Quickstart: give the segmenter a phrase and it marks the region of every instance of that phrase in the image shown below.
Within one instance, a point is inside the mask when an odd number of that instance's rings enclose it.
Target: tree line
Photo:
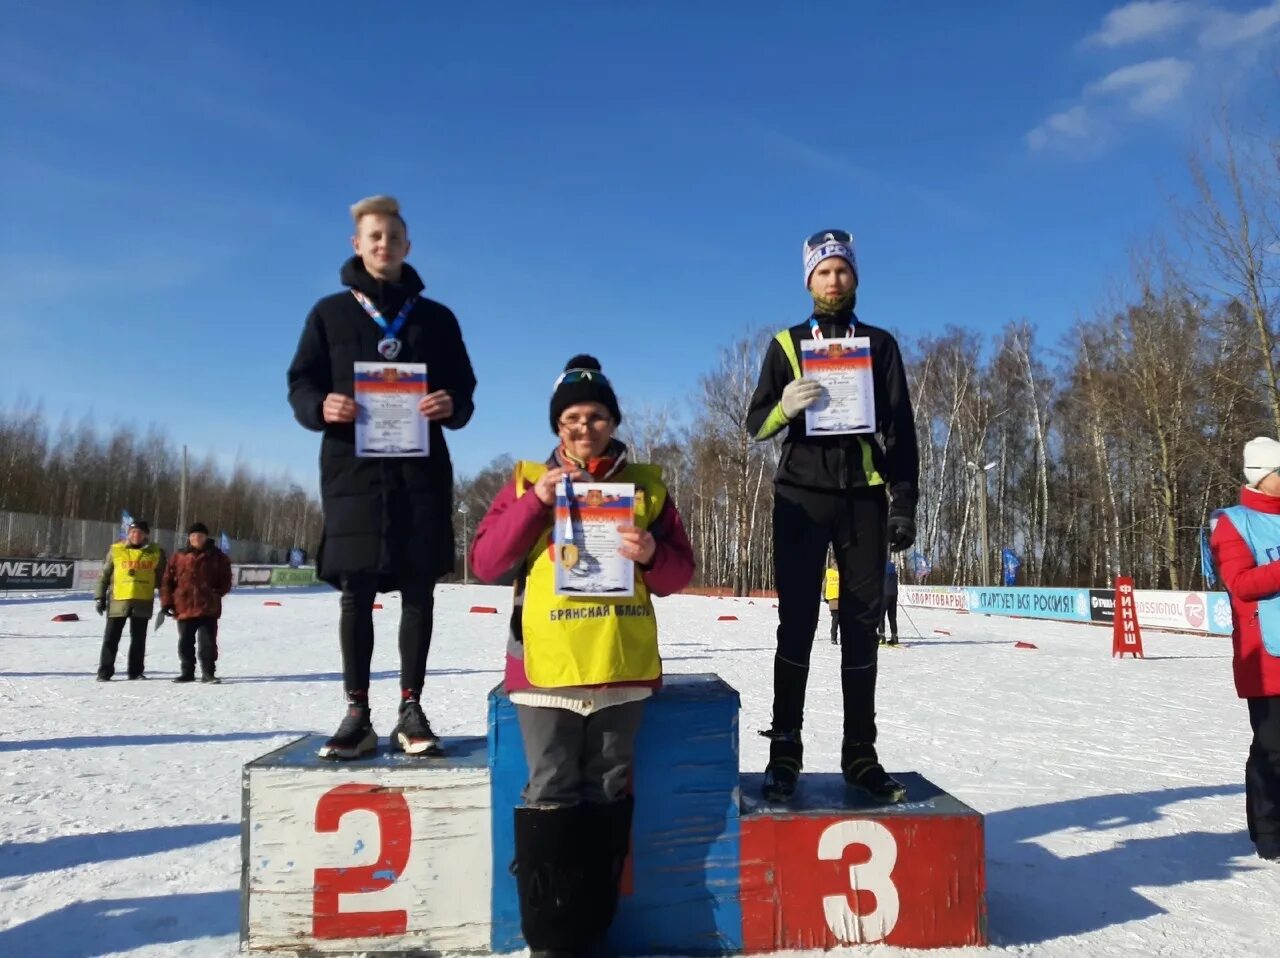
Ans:
[[[155,426],[142,433],[133,425],[117,425],[108,432],[98,431],[89,419],[52,428],[41,406],[21,399],[0,411],[0,511],[118,522],[124,508],[135,518],[149,521],[153,529],[179,527],[181,502],[182,450]],[[215,535],[224,530],[232,539],[262,542],[285,550],[297,544],[313,554],[321,533],[321,505],[294,482],[258,474],[241,463],[225,472],[211,456],[189,464],[185,522],[205,521]]]

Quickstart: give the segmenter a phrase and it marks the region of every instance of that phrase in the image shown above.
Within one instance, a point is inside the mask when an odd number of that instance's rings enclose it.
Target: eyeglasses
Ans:
[[[564,371],[553,383],[553,390],[557,388],[563,383],[573,383],[581,381],[591,382],[596,380],[605,385],[609,385],[609,381],[600,370],[573,368]]]
[[[806,248],[813,248],[828,242],[834,242],[846,245],[852,245],[853,238],[850,232],[842,230],[827,230],[811,235],[806,241]]]
[[[572,417],[561,419],[558,424],[562,428],[569,429],[586,428],[593,431],[599,429],[612,422],[611,417],[594,414],[582,418]]]

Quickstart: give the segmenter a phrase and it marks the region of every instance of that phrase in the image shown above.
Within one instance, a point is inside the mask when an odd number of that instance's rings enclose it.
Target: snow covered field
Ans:
[[[881,654],[879,714],[882,759],[890,770],[917,770],[986,815],[991,947],[930,954],[1235,956],[1273,954],[1280,937],[1280,867],[1258,862],[1245,833],[1241,780],[1249,736],[1246,712],[1231,687],[1229,640],[1145,632],[1146,661],[1112,660],[1109,629],[911,609],[899,621],[910,648]],[[149,682],[93,682],[102,625],[89,602],[41,601],[0,605],[0,956],[74,958],[111,954],[225,956],[238,952],[240,767],[307,731],[331,732],[342,713],[334,592],[280,595],[281,608],[263,607],[264,592],[233,594],[222,623],[222,686],[176,685],[176,629],[169,622],[149,641]],[[769,601],[677,596],[658,604],[668,671],[717,673],[742,692],[743,769],[762,769],[768,744],[753,731],[768,725],[774,617]],[[486,692],[499,680],[509,590],[445,585],[437,590],[437,626],[424,705],[439,734],[484,734]],[[837,770],[840,717],[837,650],[827,643],[825,610],[815,650],[806,726],[807,769]],[[375,726],[383,737],[391,730],[397,696],[396,597],[384,598],[372,700]],[[468,615],[473,603],[496,605],[502,616]],[[52,623],[53,614],[75,610],[83,622]],[[897,954],[896,948],[868,947],[865,955]],[[1036,643],[1037,650],[1014,649],[1018,638]],[[739,622],[715,621],[730,610]]]

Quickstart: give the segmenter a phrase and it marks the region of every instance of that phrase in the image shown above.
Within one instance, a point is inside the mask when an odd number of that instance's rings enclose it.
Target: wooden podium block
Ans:
[[[295,951],[307,954],[417,951],[488,952],[490,939],[490,790],[485,738],[443,740],[446,757],[425,759],[390,753],[383,742],[376,757],[354,762],[329,762],[315,756],[325,737],[311,735],[247,764],[243,774],[242,942],[247,951]]]
[[[715,954],[742,951],[742,916],[739,904],[738,731],[738,693],[715,675],[671,675],[660,692],[648,700],[638,740],[634,777],[636,804],[629,875],[625,878],[618,912],[609,934],[609,945],[620,955]],[[520,803],[527,770],[514,706],[500,689],[490,695],[489,726],[493,819],[493,952],[523,949],[515,881],[508,868],[514,856],[512,808]]]
[[[742,859],[741,900],[744,950],[751,952],[841,947],[852,944],[880,942],[893,946],[921,948],[986,944],[986,916],[983,821],[981,815],[917,774],[894,775],[908,787],[908,802],[893,806],[855,802],[839,774],[802,774],[796,798],[787,805],[771,805],[760,799],[762,775],[745,775],[742,779],[741,855]]]

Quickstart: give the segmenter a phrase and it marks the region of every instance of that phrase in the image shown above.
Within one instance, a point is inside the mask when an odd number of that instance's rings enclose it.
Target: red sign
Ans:
[[[985,944],[984,846],[981,816],[894,816],[846,818],[829,812],[798,817],[749,816],[741,822],[743,943],[745,952],[830,948],[875,942],[915,948]]]
[[[1144,657],[1140,628],[1137,615],[1132,578],[1120,576],[1115,579],[1115,607],[1113,625],[1113,657],[1128,654],[1138,657]]]

